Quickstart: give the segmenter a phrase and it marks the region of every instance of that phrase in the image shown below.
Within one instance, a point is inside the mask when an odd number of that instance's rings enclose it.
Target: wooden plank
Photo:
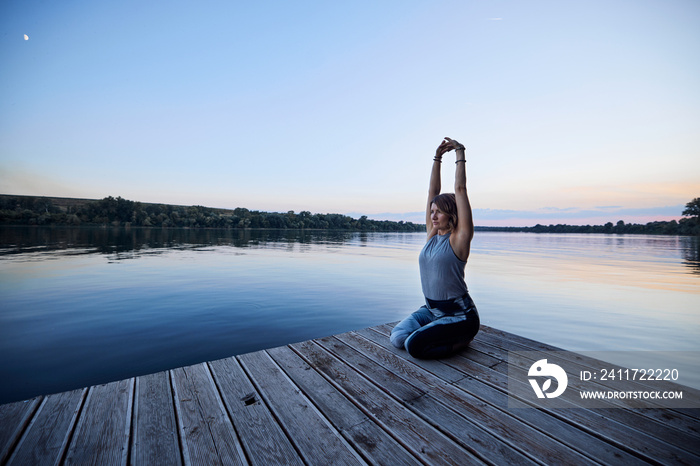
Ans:
[[[322,339],[328,344],[332,344],[332,350],[339,358],[355,367],[358,360],[350,351],[359,351],[366,358],[378,363],[371,367],[369,363],[360,362],[363,374],[376,383],[390,388],[394,383],[414,386],[431,395],[413,400],[401,400],[418,410],[425,409],[425,413],[418,411],[427,422],[434,422],[437,428],[447,429],[468,448],[478,444],[478,451],[473,451],[487,461],[499,464],[520,464],[532,462],[531,458],[547,462],[558,461],[573,464],[591,463],[587,458],[545,435],[501,410],[436,378],[431,374],[406,360],[388,352],[356,334],[350,333],[334,337],[348,344],[341,346],[334,344],[332,339]],[[387,384],[392,376],[399,380]],[[436,401],[435,406],[428,406],[432,400]]]
[[[267,406],[261,402],[261,398],[235,358],[229,358],[208,363],[225,405],[240,437],[250,463],[266,466],[270,464],[284,464],[288,465],[303,464],[298,454],[270,412]]]
[[[248,353],[238,357],[256,385],[265,401],[270,407],[291,440],[295,445],[306,462],[322,464],[363,464],[364,462],[343,438],[339,433],[277,366],[266,352]]]
[[[446,359],[444,362],[468,375],[454,383],[460,388],[503,409],[530,425],[565,443],[581,453],[606,464],[629,464],[639,460],[636,456],[631,456],[626,449],[615,442],[611,443],[605,439],[600,439],[597,434],[587,429],[583,429],[574,422],[565,417],[558,416],[553,413],[534,409],[523,409],[507,410],[507,363],[501,359],[502,351],[494,349],[488,355],[474,349],[483,346],[475,339],[468,350],[463,351],[459,357]],[[390,345],[386,339],[389,329],[382,325],[380,328],[372,328],[373,332],[361,331],[362,335],[383,346]],[[599,428],[604,429],[607,424],[604,419],[594,417],[591,419],[599,421]],[[425,361],[410,359],[414,364],[424,367]],[[474,359],[489,365],[485,367],[474,361]]]
[[[518,335],[489,327],[484,327],[482,336],[489,338],[494,338],[498,341],[506,341],[522,349],[514,349],[514,351],[547,351],[556,352],[564,359],[577,364],[583,368],[600,367],[601,363],[607,368],[623,369],[627,368],[611,363],[598,360],[586,355],[571,351],[567,351],[559,348]],[[691,400],[695,403],[700,403],[700,390],[690,387],[678,384],[671,381],[667,381],[668,390],[684,390],[684,399]],[[649,389],[658,390],[658,384],[650,381],[637,380],[629,385],[634,386],[641,390]],[[700,418],[700,410],[694,410],[691,415],[696,418]]]
[[[372,382],[409,407],[426,421],[480,458],[487,462],[498,464],[533,464],[532,460],[480,426],[467,417],[462,416],[451,406],[441,402],[436,394],[442,389],[449,386],[444,381],[425,371],[421,373],[402,357],[377,346],[354,333],[340,334],[333,338],[324,338],[319,343],[325,348],[347,364],[359,371]],[[401,392],[408,392],[406,386],[426,394],[426,396],[401,397]]]
[[[555,416],[550,412],[533,408],[526,409],[517,409],[509,408],[507,392],[507,380],[495,370],[496,365],[485,367],[467,358],[471,376],[455,383],[459,388],[507,412],[512,416],[517,418],[585,455],[604,464],[633,464],[639,460],[623,449],[609,443],[561,417]],[[470,357],[475,352],[468,352]],[[466,369],[465,364],[460,366]],[[527,404],[522,407],[527,408]]]
[[[625,409],[621,406],[606,409],[596,409],[590,410],[600,415],[604,415],[608,421],[616,421],[608,424],[608,428],[614,428],[620,425],[629,426],[655,439],[647,439],[647,449],[656,444],[658,449],[673,451],[672,446],[689,451],[693,449],[698,450],[698,444],[697,439],[662,423],[658,422],[643,415],[636,411]],[[524,390],[530,391],[530,387],[522,381],[527,380],[527,371],[531,364],[528,359],[524,362],[527,367],[514,368],[512,357],[509,369],[511,384],[516,383]],[[574,399],[572,408],[586,409]],[[570,379],[570,386],[576,388],[578,384]],[[670,412],[670,410],[656,409],[659,413]],[[700,461],[700,457],[696,452],[691,453]],[[514,382],[513,375],[519,380]]]
[[[626,452],[607,443],[570,424],[539,410],[534,409],[522,410],[509,410],[506,392],[494,388],[494,384],[485,383],[490,378],[487,372],[490,367],[475,366],[482,371],[471,371],[463,377],[456,380],[453,384],[472,395],[506,412],[510,415],[554,438],[585,455],[607,464],[629,464],[635,459]],[[385,336],[376,332],[368,332],[364,329],[349,335],[357,334],[367,339],[379,348],[368,348],[362,352],[370,357],[376,357],[379,362],[384,361],[387,356],[382,356],[381,350],[393,352],[393,347]],[[432,372],[434,367],[433,362],[411,358],[403,360],[407,367],[394,372],[406,377],[419,383],[424,376],[421,371]],[[352,346],[359,349],[364,346],[361,342],[357,342]],[[394,370],[393,364],[383,364],[390,370]],[[489,358],[486,362],[493,365],[494,358]],[[407,354],[402,350],[396,357]],[[468,351],[470,358],[476,352]],[[410,366],[417,366],[414,370]]]
[[[27,430],[7,464],[25,465],[32,464],[46,465],[53,464],[59,464],[64,454],[79,412],[88,389],[82,389],[46,396],[33,418]]]
[[[520,408],[512,408],[515,404],[511,399],[511,408],[508,407],[508,398],[506,394],[489,386],[477,378],[470,381],[465,380],[458,383],[459,387],[467,392],[507,411],[510,415],[539,430],[584,455],[602,464],[611,465],[626,465],[640,463],[639,458],[616,446],[580,428],[576,424],[568,422],[564,419],[554,416],[549,412],[524,405]]]
[[[611,403],[619,407],[607,408],[598,408],[594,410],[597,414],[602,415],[609,419],[652,435],[662,441],[686,450],[695,455],[700,455],[700,443],[694,433],[698,427],[698,423],[674,410],[666,409],[646,409],[640,410],[624,408],[625,404]],[[519,366],[522,374],[521,380],[525,380],[527,370],[533,360],[521,361]],[[501,357],[507,357],[507,351],[491,345],[490,354],[496,354],[500,351]],[[483,348],[487,345],[480,340],[472,345],[477,348]],[[507,367],[499,366],[498,370],[507,376]],[[571,380],[571,387],[577,387],[575,373]],[[512,370],[518,361],[511,357]]]
[[[184,461],[186,465],[216,465],[247,464],[242,448],[206,364],[199,364],[170,371],[174,395]]]
[[[700,455],[700,421],[696,417],[699,410],[683,409],[668,409],[664,408],[652,409],[637,409],[629,408],[624,409],[612,408],[606,409],[600,408],[594,409],[596,413],[643,431],[663,441],[692,453],[696,456]],[[482,347],[491,347],[491,353],[501,352],[506,357],[506,352],[502,349],[496,350],[494,346],[499,344],[506,347],[520,349],[521,347],[509,340],[494,337],[487,334],[483,339],[489,342],[488,344],[480,342]],[[567,358],[573,361],[578,357],[562,355],[562,358]],[[592,358],[585,357],[586,364],[591,364]],[[577,381],[577,373],[573,379]],[[522,337],[514,336],[518,340]]]
[[[168,371],[136,377],[133,431],[131,441],[131,464],[138,465],[167,464],[171,465],[182,464],[182,460],[177,433],[178,429],[175,414],[175,409]]]
[[[553,410],[543,409],[548,413],[568,422],[572,423],[585,431],[641,458],[666,463],[692,464],[696,456],[656,438],[648,432],[644,432],[632,427],[609,418],[601,414],[597,411],[573,406],[573,407]],[[488,368],[480,368],[478,364],[463,357],[458,357],[445,361],[457,368],[461,368],[466,372],[479,373],[479,371],[488,372],[488,375],[481,373],[479,379],[491,384],[506,393],[508,392],[508,384],[507,375]],[[465,390],[469,392],[469,384],[462,382],[456,383]],[[516,381],[512,383],[522,383]]]
[[[696,437],[700,440],[700,409],[680,408],[663,408],[661,409],[648,409],[636,410],[637,413],[651,418]],[[498,347],[501,354],[503,348],[515,351],[548,351],[557,349],[549,345],[506,332],[490,328],[485,333],[478,335],[478,341],[486,345]],[[577,371],[596,366],[611,367],[625,369],[618,366],[604,362],[576,353],[559,351],[558,356],[564,360],[570,361],[576,365]],[[700,391],[693,388],[670,383],[668,390],[683,390],[684,400],[699,401]],[[658,386],[648,384],[652,382],[636,383],[639,390],[659,390]],[[605,382],[596,382],[605,387],[612,387],[612,385]]]
[[[581,370],[597,371],[602,367],[624,370],[622,367],[608,362],[602,361],[583,355],[562,350],[547,351],[547,359],[566,367],[572,375],[578,376]],[[700,404],[700,392],[690,387],[684,387],[670,381],[665,381],[658,383],[636,380],[638,381],[625,381],[625,390],[682,390],[684,401]],[[511,339],[506,336],[485,333],[479,336],[479,340],[488,344],[514,352],[539,352],[543,350],[521,344],[519,338]],[[615,381],[604,381],[599,379],[587,382],[595,389],[616,389]]]
[[[76,430],[69,447],[65,464],[127,464],[133,398],[134,378],[91,387],[77,423]]]
[[[32,399],[20,402],[9,403],[0,405],[0,464],[4,463],[12,452],[31,419],[43,400],[43,397],[37,397]]]
[[[280,347],[267,350],[272,359],[280,366],[295,384],[306,395],[331,423],[360,453],[368,462],[374,464],[415,465],[420,464],[417,459],[412,456],[397,442],[343,395],[332,385],[288,347]]]
[[[377,423],[390,433],[408,450],[422,461],[431,464],[480,464],[480,460],[427,423],[418,416],[395,401],[352,369],[311,341],[290,345],[312,367],[321,373]]]
[[[470,347],[454,357],[436,361],[415,360],[390,344],[387,337],[394,325],[388,324],[229,359],[0,406],[0,464],[248,464],[361,464],[432,464],[558,462],[584,464],[590,460],[603,464],[630,464],[642,462],[669,464],[700,464],[700,410],[666,409],[635,409],[621,402],[615,409],[585,409],[574,399],[567,409],[539,408],[514,409],[508,398],[508,351],[554,351],[552,346],[484,326]],[[561,351],[551,361],[576,363],[588,368],[592,358]],[[514,370],[525,373],[534,360],[526,356],[514,360]],[[515,382],[528,389],[525,379]]]
[[[391,332],[395,326],[400,322],[396,320],[396,322],[377,325],[369,328],[370,329],[376,332],[386,336],[389,337]]]

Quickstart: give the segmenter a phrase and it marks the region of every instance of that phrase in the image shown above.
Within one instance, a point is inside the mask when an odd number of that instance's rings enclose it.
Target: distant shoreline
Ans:
[[[275,229],[285,230],[289,229],[408,232],[425,231],[425,225],[401,221],[371,220],[364,215],[357,219],[341,214],[313,214],[309,211],[280,213],[257,211],[239,207],[234,209],[214,208],[194,205],[188,206],[165,204],[144,203],[111,196],[100,200],[38,196],[0,194],[0,225],[71,226],[155,227],[174,228]]]
[[[307,211],[286,213],[255,211],[244,208],[231,209],[164,204],[144,203],[111,196],[100,200],[92,199],[0,194],[0,225],[73,226],[104,226],[186,228],[271,229],[341,230],[360,231],[392,231],[425,232],[425,224],[400,221],[370,220],[364,215],[357,219],[341,214],[313,214]],[[615,224],[609,222],[604,225],[575,225],[557,224],[516,227],[488,226],[476,226],[475,231],[543,233],[622,234],[638,234],[695,236],[700,235],[700,224],[693,219],[685,218],[678,221],[658,221],[641,224],[626,223],[620,220]]]

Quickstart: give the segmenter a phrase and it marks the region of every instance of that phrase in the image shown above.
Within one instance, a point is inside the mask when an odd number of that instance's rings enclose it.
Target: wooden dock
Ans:
[[[636,409],[622,406],[608,409],[509,409],[507,402],[507,351],[558,350],[544,344],[485,326],[469,348],[453,358],[437,361],[416,360],[389,345],[389,324],[163,372],[0,406],[0,463],[17,465],[72,464],[204,464],[382,464],[578,464],[700,464],[700,409]],[[561,352],[562,357],[581,361],[580,354]],[[699,392],[686,387],[688,396],[697,397]]]

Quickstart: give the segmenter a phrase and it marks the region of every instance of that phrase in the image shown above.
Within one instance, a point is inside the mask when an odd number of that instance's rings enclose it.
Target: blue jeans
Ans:
[[[480,323],[478,312],[475,304],[467,293],[464,297],[447,301],[437,301],[426,299],[426,304],[396,325],[391,333],[390,340],[393,345],[398,348],[405,348],[412,357],[423,359],[429,359],[446,357],[467,345],[479,331]]]

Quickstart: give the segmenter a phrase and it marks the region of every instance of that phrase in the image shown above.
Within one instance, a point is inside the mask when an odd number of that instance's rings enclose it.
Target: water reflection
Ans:
[[[56,227],[4,226],[0,228],[0,258],[6,256],[23,255],[25,260],[30,260],[27,254],[50,252],[54,255],[104,254],[115,260],[134,259],[142,256],[162,253],[168,250],[190,250],[216,246],[232,246],[238,248],[293,248],[305,245],[341,246],[351,243],[360,247],[373,243],[384,236],[393,242],[398,238],[411,238],[408,242],[412,245],[417,244],[414,238],[422,235],[413,233],[374,233],[332,230],[198,229],[179,228],[175,229],[151,228]],[[665,258],[678,254],[692,274],[700,274],[700,237],[690,237],[636,235],[479,233],[474,240],[474,250],[478,250],[482,240],[481,252],[488,254],[491,239],[498,238],[498,243],[509,243],[511,252],[515,251],[533,257],[559,257],[572,254],[587,257],[589,251],[596,253],[607,251],[625,259],[633,260],[639,251],[646,256]],[[500,244],[495,251],[503,250]]]
[[[686,238],[682,245],[682,251],[685,261],[684,265],[691,269],[692,273],[700,275],[700,237],[689,237],[691,238]]]
[[[398,320],[422,305],[417,258],[426,236],[420,233],[365,233],[341,231],[229,230],[90,228],[0,227],[0,374],[18,383],[0,385],[0,402],[85,386]],[[494,233],[477,233],[467,269],[467,281],[481,314],[482,323],[567,349],[578,350],[655,350],[694,351],[698,350],[700,295],[697,238],[637,236]]]
[[[413,266],[422,235],[413,233],[372,233],[316,231],[144,229],[58,228],[2,228],[0,258],[0,373],[14,383],[0,385],[0,403],[143,374],[398,320],[402,315],[420,305],[419,288]]]
[[[0,256],[24,255],[35,252],[44,252],[63,253],[67,255],[94,254],[103,254],[112,255],[114,259],[130,259],[137,258],[144,254],[155,254],[169,250],[184,250],[215,246],[233,246],[239,248],[269,247],[274,244],[280,245],[311,244],[343,244],[353,240],[366,245],[369,233],[345,231],[263,230],[198,229],[115,228],[91,227],[79,228],[1,227],[0,231]]]

